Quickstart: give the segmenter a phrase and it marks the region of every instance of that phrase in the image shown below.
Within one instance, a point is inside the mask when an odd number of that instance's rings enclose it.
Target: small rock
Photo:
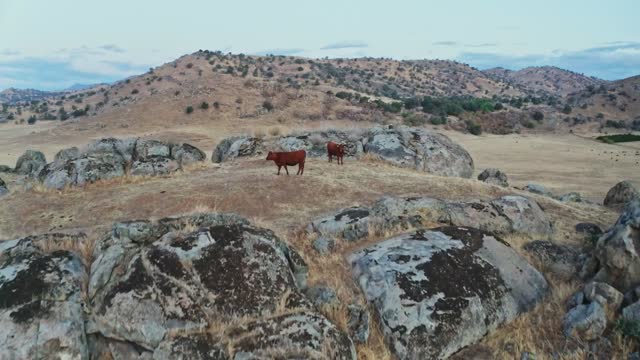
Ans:
[[[321,236],[314,240],[313,242],[313,246],[314,248],[319,254],[324,255],[328,253],[334,248],[335,244],[335,240],[332,238]]]
[[[508,187],[507,175],[499,169],[493,168],[488,168],[478,175],[478,180],[488,183],[504,187]]]
[[[0,196],[6,195],[8,193],[8,189],[6,184],[0,177]]]
[[[550,196],[552,195],[544,186],[537,184],[533,183],[529,183],[525,188],[525,190],[526,190],[533,193],[546,196]]]
[[[635,352],[630,354],[629,353],[628,360],[640,360],[640,352]]]
[[[580,305],[572,309],[565,315],[564,320],[563,332],[566,337],[576,337],[585,340],[590,341],[598,339],[603,333],[606,327],[606,315],[602,306],[598,302],[593,302],[588,305]]]
[[[575,192],[571,192],[560,196],[558,199],[559,200],[563,202],[582,202],[584,201],[580,193]]]
[[[576,232],[587,235],[592,236],[600,236],[603,232],[601,228],[597,225],[592,223],[578,223],[575,227]]]
[[[314,305],[319,306],[330,304],[337,300],[335,291],[329,287],[320,285],[322,286],[314,286],[306,289],[305,293],[310,300],[311,300]]]
[[[351,338],[356,343],[364,344],[368,341],[369,333],[369,325],[370,319],[368,310],[364,307],[357,304],[350,304],[348,308],[349,319],[347,324]]]
[[[579,291],[572,295],[567,302],[566,307],[567,311],[569,311],[574,308],[580,305],[583,305],[584,303],[585,298],[584,293],[583,291]]]
[[[525,351],[521,353],[520,360],[535,360],[536,358],[535,354]]]

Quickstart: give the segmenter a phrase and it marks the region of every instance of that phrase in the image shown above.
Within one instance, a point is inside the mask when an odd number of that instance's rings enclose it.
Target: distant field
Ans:
[[[617,135],[612,135],[598,136],[596,139],[603,142],[608,143],[616,143],[631,142],[640,141],[640,135],[632,134],[615,134]]]

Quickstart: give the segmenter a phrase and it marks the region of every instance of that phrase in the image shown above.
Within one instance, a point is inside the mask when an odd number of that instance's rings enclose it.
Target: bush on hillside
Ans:
[[[193,106],[187,106],[185,110],[186,114],[190,114],[192,113],[194,109],[193,110]]]

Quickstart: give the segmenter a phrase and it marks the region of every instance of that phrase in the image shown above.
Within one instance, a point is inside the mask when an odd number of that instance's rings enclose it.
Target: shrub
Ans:
[[[193,110],[193,106],[187,106],[185,110],[186,114],[190,114],[192,113],[194,109]]]
[[[304,71],[304,68],[300,66],[300,67],[297,68],[297,71],[302,72],[300,71]]]
[[[423,115],[415,114],[411,113],[404,117],[403,121],[405,125],[412,126],[422,126],[426,124],[427,123],[427,119]]]
[[[218,103],[217,101],[213,103],[213,105],[214,109],[218,110],[220,107],[219,101]]]
[[[200,108],[203,110],[207,110],[209,108],[209,104],[208,103],[203,101],[200,105]]]
[[[525,124],[525,128],[526,127],[530,129],[535,128],[535,123],[531,121],[529,121]]]
[[[621,318],[616,321],[615,325],[615,329],[619,332],[625,336],[633,338],[640,341],[640,322],[638,321],[626,320]]]
[[[544,118],[544,114],[540,111],[536,111],[531,115],[534,120],[538,121],[542,121]]]
[[[473,121],[469,120],[466,123],[468,132],[474,135],[479,135],[483,132],[482,131],[481,125]]]
[[[265,100],[262,105],[262,107],[268,111],[272,111],[274,109],[274,105],[268,100]]]
[[[133,89],[131,92],[131,94],[138,94],[139,92],[139,90],[137,89]]]
[[[565,106],[562,110],[563,113],[565,114],[569,114],[573,111],[572,110],[571,106],[567,105],[565,105]]]
[[[504,108],[503,104],[499,102],[498,102],[496,103],[495,103],[494,107],[494,111],[496,111],[503,110]]]
[[[444,116],[434,116],[436,117],[432,117],[431,120],[430,120],[433,125],[443,125],[447,123],[447,118]]]
[[[27,123],[30,125],[32,125],[36,123],[37,119],[35,115],[33,115],[28,118]]]
[[[189,63],[185,66],[189,69],[191,69],[193,66],[193,64],[191,63]]]

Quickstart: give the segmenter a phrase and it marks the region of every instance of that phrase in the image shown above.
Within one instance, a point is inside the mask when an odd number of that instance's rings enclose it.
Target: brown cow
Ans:
[[[302,175],[304,171],[304,165],[306,157],[306,150],[297,150],[299,151],[287,152],[269,152],[266,160],[273,160],[278,167],[278,171],[277,175],[280,175],[280,170],[283,165],[288,176],[289,175],[287,167],[288,166],[300,165],[297,174],[298,175]]]
[[[331,141],[327,143],[327,149],[329,162],[332,162],[332,156],[336,156],[339,165],[343,164],[343,160],[345,149],[345,145],[343,144],[337,144]]]

